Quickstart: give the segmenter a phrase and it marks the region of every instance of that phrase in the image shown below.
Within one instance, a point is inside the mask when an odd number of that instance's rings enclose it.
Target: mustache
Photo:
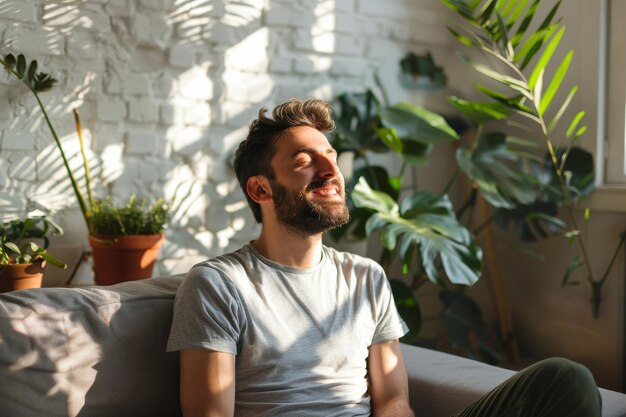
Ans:
[[[318,188],[321,188],[333,185],[334,186],[336,186],[341,189],[341,184],[339,180],[335,178],[334,179],[324,180],[317,181],[310,184],[306,187],[306,191],[311,191]]]

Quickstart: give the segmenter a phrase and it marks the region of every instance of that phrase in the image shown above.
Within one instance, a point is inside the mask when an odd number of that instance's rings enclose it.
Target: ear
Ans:
[[[259,175],[257,176],[253,176],[248,179],[246,187],[246,190],[251,199],[257,203],[263,203],[261,202],[271,201],[272,197],[271,191],[271,187],[268,180],[263,176]]]

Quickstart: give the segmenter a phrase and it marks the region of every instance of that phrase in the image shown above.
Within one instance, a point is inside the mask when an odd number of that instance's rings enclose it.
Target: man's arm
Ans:
[[[411,417],[415,415],[410,408],[408,394],[408,379],[403,357],[398,339],[387,342],[373,345],[369,349],[368,363],[369,389],[371,397],[373,417]]]
[[[185,350],[180,352],[180,396],[182,412],[185,417],[232,417],[234,413],[235,387],[235,358],[234,354],[205,350]]]

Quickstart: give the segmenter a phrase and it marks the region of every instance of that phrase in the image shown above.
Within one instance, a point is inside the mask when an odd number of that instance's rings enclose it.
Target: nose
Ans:
[[[338,166],[335,159],[329,157],[324,155],[319,157],[319,166],[318,175],[323,178],[330,179],[338,176],[341,174]]]

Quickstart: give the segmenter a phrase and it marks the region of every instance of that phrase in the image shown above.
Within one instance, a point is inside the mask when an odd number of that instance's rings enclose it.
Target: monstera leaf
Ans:
[[[422,318],[420,305],[411,288],[402,281],[397,279],[389,279],[390,283],[396,305],[398,312],[409,328],[409,332],[401,338],[401,341],[407,343],[411,343],[419,333],[421,328]]]
[[[393,178],[389,178],[387,169],[381,166],[365,166],[354,170],[352,178],[350,182],[346,184],[346,195],[351,196],[354,189],[360,178],[364,178],[372,187],[389,195],[394,199],[398,199],[400,186],[399,179]],[[366,208],[355,207],[352,198],[348,198],[348,205],[350,216],[349,222],[344,226],[330,230],[330,234],[336,241],[348,235],[354,239],[359,240],[367,239],[366,226],[367,220],[372,216],[373,212]]]
[[[380,124],[379,110],[380,106],[379,101],[370,89],[362,93],[345,93],[337,97],[333,105],[333,111],[336,127],[334,134],[333,146],[339,154],[349,151],[354,153],[356,158],[363,157],[368,151],[377,152],[384,152],[389,151],[379,138],[376,131]]]
[[[569,151],[559,152],[557,154],[558,162],[565,175],[566,185],[569,193],[569,197],[573,202],[589,195],[593,190],[595,186],[595,173],[593,161],[593,157],[589,152],[577,147],[572,147]],[[537,176],[543,178],[546,192],[545,199],[560,205],[566,200],[553,167],[553,163],[549,155],[547,155],[544,162],[542,175]]]
[[[462,349],[469,356],[475,359],[481,359],[489,363],[496,364],[500,362],[504,357],[502,346],[498,339],[488,332],[485,328],[480,309],[476,302],[458,290],[445,290],[439,293],[440,299],[445,306],[440,316],[447,334],[454,348]]]
[[[537,181],[531,176],[523,172],[520,158],[516,152],[511,146],[511,139],[501,133],[488,133],[481,135],[477,138],[478,143],[473,149],[459,148],[456,157],[459,166],[477,187],[483,197],[494,207],[512,209],[519,204],[531,204],[535,201],[538,190]],[[517,140],[516,143],[525,146],[532,146],[526,142]]]
[[[426,157],[434,144],[443,143],[458,140],[459,136],[447,123],[443,117],[424,108],[408,103],[400,103],[395,105],[382,108],[380,115],[382,126],[376,130],[380,138],[391,150],[397,153],[408,162],[414,164],[426,164]]]
[[[512,227],[520,241],[529,242],[551,237],[558,232],[564,232],[566,228],[566,224],[562,220],[557,217],[558,211],[557,204],[550,202],[537,201],[529,205],[518,205],[512,209],[498,208],[494,214],[494,221],[497,225],[506,230]]]
[[[384,247],[398,254],[405,270],[410,269],[414,252],[417,248],[424,269],[428,277],[432,282],[443,285],[443,280],[439,271],[442,266],[448,280],[454,284],[473,285],[479,278],[482,267],[482,251],[476,245],[470,232],[457,221],[447,196],[437,196],[424,192],[419,192],[405,198],[399,207],[394,198],[384,193],[373,190],[364,179],[360,179],[354,190],[352,197],[355,205],[373,210],[375,214],[367,221],[366,228],[368,236],[378,231]]]

